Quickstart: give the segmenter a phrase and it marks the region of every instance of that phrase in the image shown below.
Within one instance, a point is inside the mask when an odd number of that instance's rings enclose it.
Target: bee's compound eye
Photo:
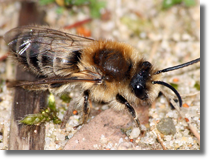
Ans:
[[[148,98],[148,96],[146,92],[147,88],[146,90],[146,83],[143,76],[139,74],[137,74],[131,81],[131,85],[133,93],[134,91],[135,96],[139,98],[140,99],[144,100]]]
[[[136,96],[141,99],[145,99],[146,97],[145,98],[146,93],[145,95],[145,90],[144,86],[140,85],[142,84],[137,84],[133,89]]]

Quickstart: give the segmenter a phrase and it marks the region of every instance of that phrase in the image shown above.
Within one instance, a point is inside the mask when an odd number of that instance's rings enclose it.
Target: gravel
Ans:
[[[177,110],[171,110],[171,106],[168,102],[168,96],[174,98],[172,93],[167,89],[163,87],[162,91],[166,97],[160,96],[152,105],[149,111],[149,123],[144,125],[144,136],[139,136],[139,131],[133,129],[128,136],[120,131],[120,127],[123,128],[123,124],[115,124],[119,122],[117,120],[114,125],[109,124],[109,128],[104,133],[94,128],[95,124],[90,132],[91,138],[85,137],[84,135],[77,139],[76,138],[80,133],[87,132],[91,127],[91,123],[99,123],[98,119],[108,112],[108,117],[113,112],[114,118],[118,116],[127,116],[123,112],[117,113],[109,110],[107,104],[92,104],[96,109],[93,108],[90,116],[89,123],[74,130],[74,126],[79,124],[81,118],[80,114],[71,116],[67,124],[65,129],[60,129],[60,126],[52,123],[53,122],[46,123],[45,150],[63,150],[70,141],[72,145],[82,146],[82,144],[89,144],[89,149],[112,150],[162,150],[164,147],[169,150],[200,150],[200,145],[198,140],[189,128],[187,121],[194,127],[196,131],[200,134],[200,91],[194,87],[196,83],[200,83],[200,63],[196,65],[163,74],[163,81],[170,83],[174,83],[178,85],[177,89],[183,98],[183,103],[185,103],[190,107],[182,107],[181,112],[184,117],[183,119]],[[132,45],[140,52],[144,53],[146,58],[160,69],[183,63],[200,57],[200,8],[199,4],[194,7],[187,8],[182,5],[177,5],[168,10],[164,11],[160,9],[161,1],[131,0],[128,2],[121,0],[116,1],[107,1],[107,8],[111,14],[108,20],[95,19],[84,27],[90,30],[93,38],[103,38],[116,40],[126,42]],[[10,118],[13,95],[13,90],[6,87],[5,80],[13,78],[14,74],[14,70],[10,60],[5,61],[0,61],[0,78],[1,82],[0,87],[0,98],[2,99],[0,103],[0,150],[8,150],[8,143],[10,127]],[[62,15],[56,14],[57,6],[53,4],[46,7],[40,7],[41,11],[43,9],[47,11],[46,16],[46,20],[49,25],[57,28],[61,28],[65,26],[87,18],[86,10],[72,16],[66,9]],[[18,14],[20,7],[20,2],[12,2],[8,3],[3,3],[0,7],[3,16],[0,16],[0,33],[1,37],[8,30],[17,26]],[[157,125],[165,118],[170,118],[175,126],[176,133],[169,135],[165,135],[157,131]],[[65,103],[56,95],[56,105],[59,110],[58,117],[62,119],[68,104]],[[0,41],[0,57],[7,52],[7,47],[1,38]],[[70,94],[72,98],[76,97],[77,92]],[[131,119],[128,117],[126,122],[131,123]],[[76,33],[75,27],[70,33]],[[158,136],[162,139],[157,141]],[[178,81],[174,82],[175,77]]]

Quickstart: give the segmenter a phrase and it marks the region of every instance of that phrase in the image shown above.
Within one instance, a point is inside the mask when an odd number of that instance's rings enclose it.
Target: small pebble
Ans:
[[[137,138],[140,134],[140,129],[138,128],[133,128],[132,132],[130,133],[130,137],[128,138],[132,139]]]
[[[133,143],[129,142],[123,142],[119,144],[118,149],[119,150],[133,150],[134,148],[134,147]]]
[[[165,118],[161,119],[159,123],[158,122],[157,126],[158,132],[159,130],[162,134],[167,135],[174,134],[176,133],[176,129],[172,119],[170,118]]]

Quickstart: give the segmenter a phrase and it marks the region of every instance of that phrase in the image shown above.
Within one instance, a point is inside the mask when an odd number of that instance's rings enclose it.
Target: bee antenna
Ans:
[[[158,71],[153,74],[159,74],[163,72],[167,72],[170,71],[175,70],[186,67],[187,66],[191,65],[195,63],[200,62],[200,58],[198,58],[189,62],[185,63],[175,66],[171,67],[161,70]]]
[[[173,91],[176,95],[179,101],[180,108],[182,105],[182,99],[180,95],[176,89],[172,86],[167,83],[166,83],[162,81],[154,81],[151,83],[155,84],[159,84],[167,87]]]

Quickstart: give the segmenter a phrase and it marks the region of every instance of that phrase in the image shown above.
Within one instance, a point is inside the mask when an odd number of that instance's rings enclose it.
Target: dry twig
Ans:
[[[8,57],[9,53],[8,53],[4,54],[4,55],[0,57],[0,61],[2,61],[6,59]]]
[[[65,26],[64,29],[70,29],[75,28],[90,22],[92,21],[92,18],[90,18],[80,21],[77,22],[71,25]]]
[[[195,136],[198,140],[198,141],[200,145],[200,135],[192,125],[190,122],[191,121],[186,121],[184,114],[181,112],[180,108],[175,102],[173,99],[170,99],[171,104],[173,105],[183,119],[185,119],[186,123],[187,123],[190,130]]]
[[[156,128],[155,129],[154,133],[156,136],[158,141],[161,145],[163,149],[163,150],[167,150],[167,149],[163,143],[163,141],[161,137]]]

